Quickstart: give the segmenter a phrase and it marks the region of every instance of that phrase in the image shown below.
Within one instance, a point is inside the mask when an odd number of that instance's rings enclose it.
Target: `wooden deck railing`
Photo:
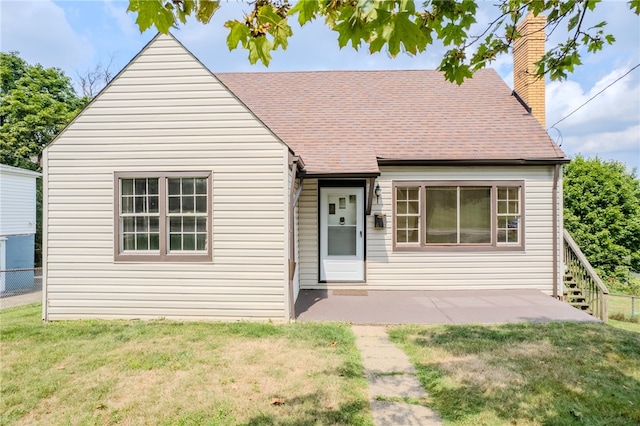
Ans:
[[[567,271],[571,273],[578,286],[582,291],[585,298],[594,316],[606,322],[609,314],[607,312],[609,291],[601,280],[580,249],[566,229],[563,230],[564,240],[564,264]]]

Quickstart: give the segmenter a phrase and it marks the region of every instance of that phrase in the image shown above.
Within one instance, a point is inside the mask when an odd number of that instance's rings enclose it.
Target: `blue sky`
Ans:
[[[113,58],[112,70],[118,72],[156,34],[152,29],[140,34],[135,24],[135,15],[125,13],[128,2],[117,0],[56,1],[48,0],[17,1],[0,0],[0,50],[5,51],[18,51],[27,62],[62,68],[68,76],[75,78],[98,63],[106,64]],[[213,72],[355,69],[434,69],[438,64],[443,51],[440,46],[434,46],[426,52],[414,57],[402,54],[394,59],[383,53],[371,55],[364,50],[356,52],[350,47],[339,50],[335,34],[319,22],[300,28],[294,27],[294,35],[287,50],[276,52],[268,69],[260,65],[250,65],[243,50],[229,52],[226,45],[227,30],[222,25],[228,19],[241,19],[243,12],[251,8],[245,3],[228,2],[218,11],[208,26],[193,21],[172,33]],[[639,67],[548,132],[569,156],[579,154],[623,161],[630,168],[640,168],[640,69]],[[608,30],[618,41],[596,55],[585,55],[581,66],[564,82],[547,82],[547,126],[557,122],[640,62],[640,18],[629,11],[625,1],[605,0],[587,25],[604,20],[608,22]],[[511,56],[505,55],[492,64],[508,85],[512,86]],[[495,17],[494,0],[482,4],[478,16],[478,28]],[[547,47],[560,40],[565,34],[558,30],[548,38]]]

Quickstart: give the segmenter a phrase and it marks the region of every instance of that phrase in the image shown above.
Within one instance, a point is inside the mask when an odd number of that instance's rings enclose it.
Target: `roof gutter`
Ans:
[[[378,164],[381,166],[491,166],[514,165],[549,165],[566,164],[570,162],[570,159],[566,158],[555,157],[553,158],[519,159],[462,159],[458,160],[444,159],[388,159],[378,158]]]
[[[355,179],[360,178],[374,178],[380,176],[381,172],[377,171],[375,172],[366,172],[344,173],[315,173],[303,172],[302,175],[306,180],[306,178],[313,179],[319,179],[332,178],[336,179],[338,178],[343,179],[347,179],[351,178]]]
[[[553,244],[553,298],[559,298],[558,279],[558,272],[560,259],[559,258],[559,250],[560,222],[559,217],[558,194],[558,186],[561,169],[561,164],[556,164],[554,168],[552,197],[553,233],[552,232]]]

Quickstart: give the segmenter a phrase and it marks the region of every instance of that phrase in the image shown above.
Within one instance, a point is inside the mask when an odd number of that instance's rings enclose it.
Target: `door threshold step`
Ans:
[[[369,295],[367,290],[345,289],[335,289],[337,290],[332,290],[332,295],[337,296],[365,296]]]

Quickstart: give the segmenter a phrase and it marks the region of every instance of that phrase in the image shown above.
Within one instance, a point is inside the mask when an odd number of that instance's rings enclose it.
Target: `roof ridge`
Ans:
[[[396,69],[360,70],[354,69],[352,70],[304,70],[282,71],[222,71],[218,72],[212,71],[213,75],[227,75],[232,74],[236,75],[241,74],[301,74],[324,73],[394,73],[409,72],[432,73],[444,74],[442,71],[435,69]],[[487,70],[492,70],[498,72],[493,68],[486,68],[475,72],[483,72]]]

